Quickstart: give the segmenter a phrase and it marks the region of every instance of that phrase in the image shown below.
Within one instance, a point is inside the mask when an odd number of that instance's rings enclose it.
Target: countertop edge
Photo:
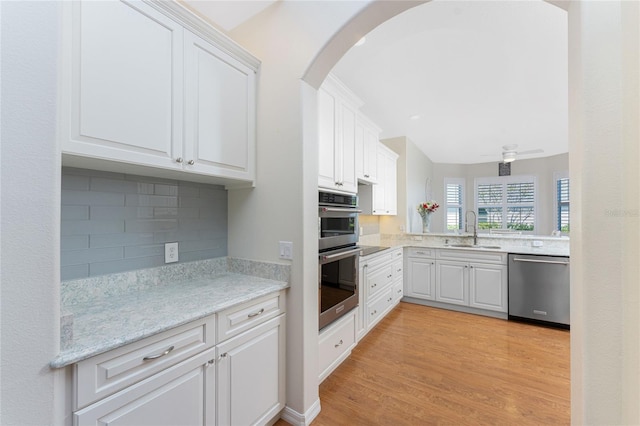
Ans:
[[[208,309],[206,308],[190,313],[173,323],[143,330],[139,333],[130,334],[123,339],[118,339],[117,342],[108,342],[100,346],[91,346],[84,349],[72,348],[61,350],[59,354],[49,363],[49,367],[55,369],[63,368],[92,357],[109,351],[144,339],[180,326],[206,317],[241,304],[290,288],[289,283],[272,280],[273,285],[266,287],[263,292],[258,288],[248,297],[240,297],[215,306]]]

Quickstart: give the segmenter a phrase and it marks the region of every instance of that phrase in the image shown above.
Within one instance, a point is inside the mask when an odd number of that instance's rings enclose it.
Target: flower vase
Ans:
[[[432,213],[425,213],[422,217],[422,232],[424,233],[428,233],[429,231],[430,224],[431,218],[430,220],[431,214]]]

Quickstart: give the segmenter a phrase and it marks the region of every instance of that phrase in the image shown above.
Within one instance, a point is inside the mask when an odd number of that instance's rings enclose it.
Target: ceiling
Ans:
[[[478,1],[434,0],[409,10],[382,24],[367,35],[365,45],[351,48],[332,70],[364,103],[361,110],[382,129],[381,138],[407,136],[434,162],[466,164],[501,161],[502,146],[517,144],[516,151],[543,150],[540,154],[521,156],[517,158],[536,158],[568,152],[568,83],[567,12],[542,0],[514,1]],[[191,0],[186,3],[226,30],[231,29],[272,3],[268,1],[213,1]]]

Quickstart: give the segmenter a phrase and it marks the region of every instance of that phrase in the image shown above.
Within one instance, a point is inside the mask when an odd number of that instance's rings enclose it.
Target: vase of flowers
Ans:
[[[422,219],[422,233],[428,233],[429,231],[431,216],[439,207],[439,206],[435,201],[431,200],[432,201],[423,202],[417,205],[417,210],[420,215]]]

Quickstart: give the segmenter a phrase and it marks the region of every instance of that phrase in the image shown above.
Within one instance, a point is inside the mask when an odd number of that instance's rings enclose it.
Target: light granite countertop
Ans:
[[[99,354],[196,320],[263,296],[280,291],[289,287],[288,282],[231,272],[220,272],[215,275],[176,282],[164,283],[141,290],[75,303],[67,308],[67,316],[72,317],[72,333],[62,333],[60,354],[49,364],[53,368],[61,368]]]

